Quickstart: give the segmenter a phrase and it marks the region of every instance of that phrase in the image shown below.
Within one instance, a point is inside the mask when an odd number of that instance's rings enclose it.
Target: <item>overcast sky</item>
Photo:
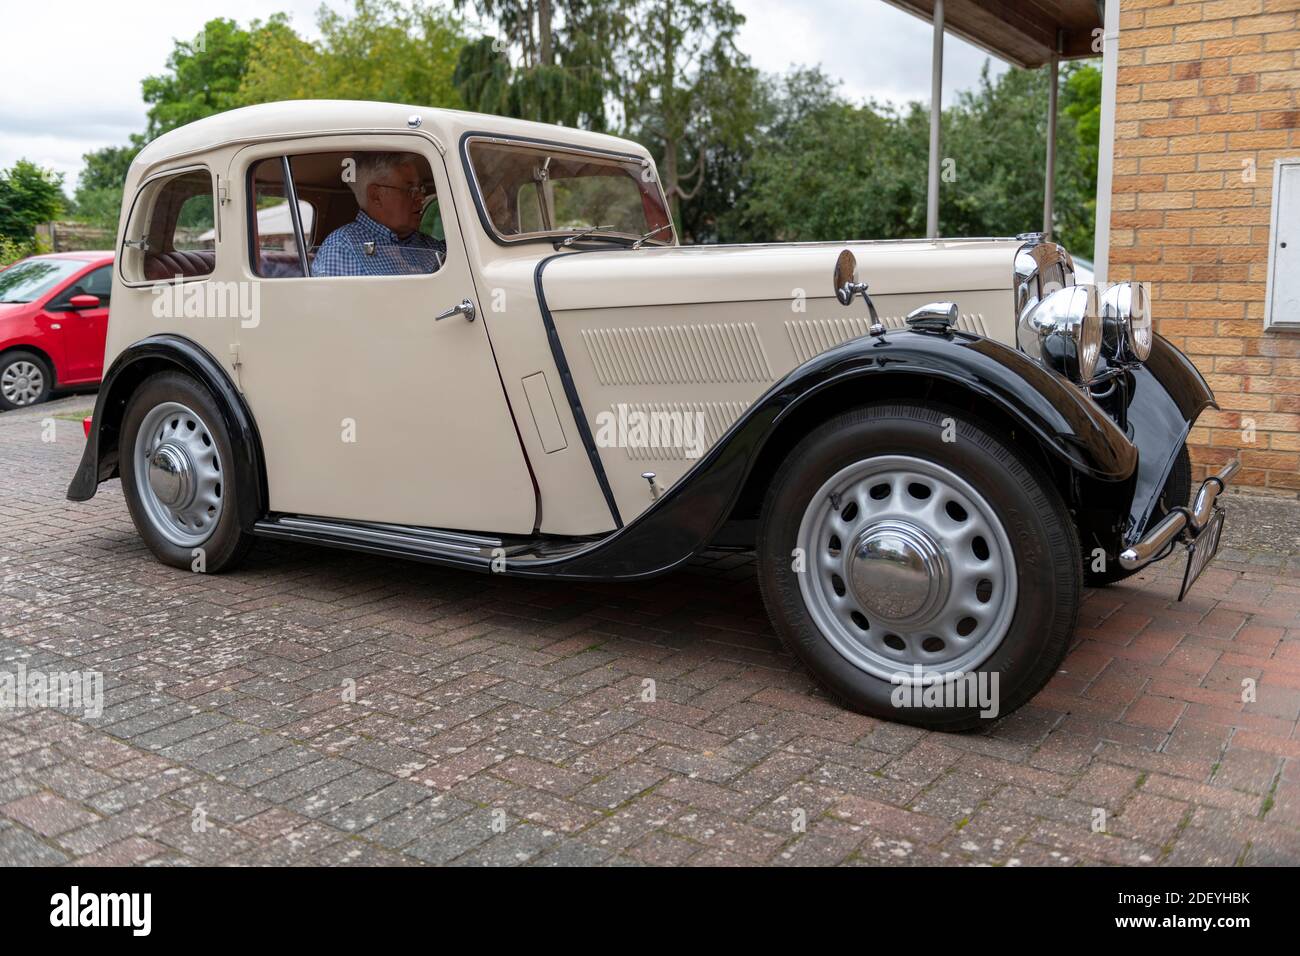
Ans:
[[[101,0],[47,0],[23,5],[21,17],[10,8],[0,64],[0,169],[23,157],[64,173],[71,194],[84,152],[122,143],[145,126],[145,108],[139,93],[143,76],[162,72],[175,38],[193,38],[209,18],[230,17],[243,25],[274,10],[285,10],[300,33],[314,37],[317,0],[229,0],[216,4],[194,0],[173,0],[165,5],[107,2]],[[930,25],[878,0],[732,0],[747,19],[738,44],[760,70],[783,73],[792,65],[821,64],[846,96],[900,102],[929,99]],[[974,84],[988,55],[950,34],[945,45],[944,99]],[[352,9],[349,2],[334,0],[329,5],[340,10]],[[995,73],[1006,67],[994,58]]]

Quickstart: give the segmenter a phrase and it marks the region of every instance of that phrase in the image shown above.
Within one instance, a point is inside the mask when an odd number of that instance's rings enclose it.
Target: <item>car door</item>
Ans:
[[[271,509],[276,512],[496,533],[531,533],[537,518],[534,485],[502,387],[485,323],[477,315],[478,299],[442,157],[430,139],[421,134],[315,138],[244,148],[233,159],[229,180],[245,190],[237,229],[226,229],[221,242],[238,244],[245,280],[255,286],[256,317],[239,321],[238,378],[255,418],[265,452]],[[328,233],[356,218],[357,204],[345,184],[330,180],[330,170],[346,169],[350,151],[407,151],[421,156],[438,196],[447,245],[446,261],[432,274],[365,276],[304,276],[297,264],[298,248],[314,250]],[[266,236],[277,199],[313,211],[296,219],[295,230],[311,219],[301,236]],[[437,317],[464,302],[475,311]],[[273,178],[289,157],[278,188]]]
[[[102,375],[112,279],[112,267],[110,263],[92,270],[75,279],[52,299],[46,309],[51,315],[51,321],[59,326],[57,334],[61,337],[66,375],[60,384],[99,381]],[[69,299],[80,294],[96,295],[101,304],[93,309],[69,309]]]

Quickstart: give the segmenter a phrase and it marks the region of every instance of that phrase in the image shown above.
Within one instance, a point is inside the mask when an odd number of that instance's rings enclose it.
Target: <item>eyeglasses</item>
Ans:
[[[375,185],[385,188],[397,190],[406,193],[411,200],[421,200],[432,197],[435,194],[428,191],[421,185],[408,187],[404,186],[396,186],[378,183]]]

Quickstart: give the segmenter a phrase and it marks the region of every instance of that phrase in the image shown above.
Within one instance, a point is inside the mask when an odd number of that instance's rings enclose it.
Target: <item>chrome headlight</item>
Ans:
[[[1100,296],[1100,306],[1103,323],[1103,348],[1108,359],[1144,362],[1149,356],[1153,340],[1153,328],[1149,293],[1146,284],[1125,282],[1112,285]]]
[[[1101,355],[1103,325],[1099,311],[1096,287],[1092,285],[1072,285],[1053,291],[1040,300],[1030,300],[1021,313],[1017,330],[1018,345],[1026,354],[1080,384],[1092,379]]]

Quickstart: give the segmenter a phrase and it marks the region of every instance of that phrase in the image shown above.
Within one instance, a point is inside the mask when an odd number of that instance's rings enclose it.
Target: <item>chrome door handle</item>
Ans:
[[[463,315],[467,321],[472,322],[475,320],[476,312],[474,304],[466,297],[461,303],[450,308],[435,316],[435,321],[439,321],[457,315]]]

